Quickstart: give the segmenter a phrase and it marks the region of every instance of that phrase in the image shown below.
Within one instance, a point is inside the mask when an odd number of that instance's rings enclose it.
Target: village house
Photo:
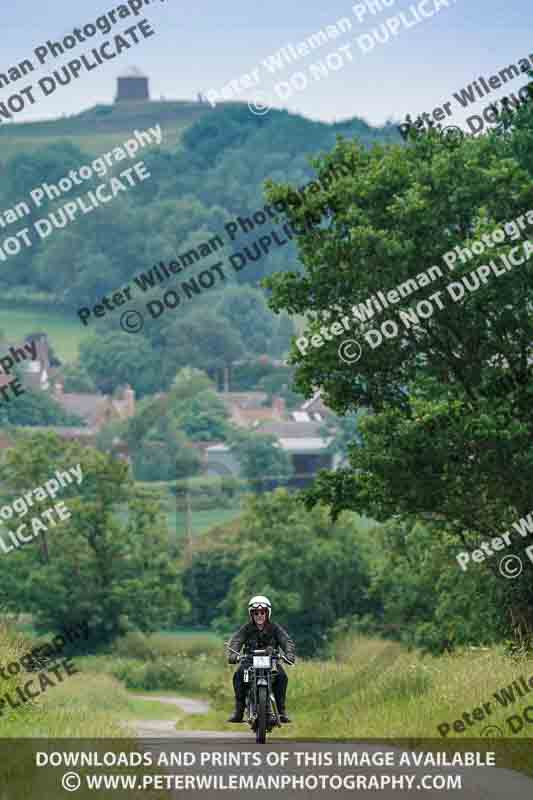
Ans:
[[[270,408],[262,405],[267,397],[266,393],[258,392],[238,393],[226,392],[219,395],[230,411],[231,421],[236,425],[259,433],[270,434],[276,438],[279,446],[289,455],[292,463],[294,474],[289,484],[293,488],[300,488],[309,484],[320,469],[337,469],[341,457],[328,450],[333,438],[322,434],[327,417],[331,419],[332,413],[322,402],[319,393],[304,403],[297,411],[287,412],[283,398],[274,396]],[[241,477],[240,466],[226,443],[209,444],[205,449],[205,468],[208,475],[217,475],[237,478]],[[273,480],[277,476],[264,476]]]

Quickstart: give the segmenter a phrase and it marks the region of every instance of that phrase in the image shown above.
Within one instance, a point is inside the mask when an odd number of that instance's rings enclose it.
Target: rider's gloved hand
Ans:
[[[239,662],[240,660],[240,655],[232,654],[230,654],[228,658],[228,663],[231,664],[235,664]]]

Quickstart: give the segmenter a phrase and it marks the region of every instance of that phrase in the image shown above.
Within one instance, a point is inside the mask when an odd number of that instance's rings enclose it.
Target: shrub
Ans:
[[[28,651],[28,646],[12,631],[11,627],[0,620],[0,662],[6,669],[8,664],[18,662]],[[12,720],[25,717],[38,711],[38,707],[33,699],[29,702],[22,704],[20,709],[13,709],[5,702],[0,719],[0,736],[2,729],[7,729]],[[16,698],[16,688],[28,680],[29,676],[24,675],[25,669],[16,675],[9,674],[8,680],[2,679],[2,694],[8,694],[12,697]]]
[[[176,659],[184,659],[213,658],[223,652],[222,642],[212,636],[205,636],[201,634],[183,637],[174,635],[156,634],[147,636],[137,632],[128,634],[117,641],[114,647],[114,651],[121,659],[135,659],[143,661],[150,661]]]
[[[144,678],[144,685],[139,688],[152,689],[164,689],[173,690],[182,686],[185,682],[185,676],[186,668],[179,664],[158,660],[147,665]]]
[[[143,664],[132,659],[125,659],[116,662],[113,666],[112,673],[116,678],[124,682],[125,686],[130,689],[159,690],[175,690],[181,687],[185,681],[185,670],[182,664],[173,663],[160,659]]]
[[[132,659],[137,659],[145,661],[156,659],[156,654],[150,645],[148,637],[138,632],[132,632],[117,640],[114,647],[114,651],[120,657]]]

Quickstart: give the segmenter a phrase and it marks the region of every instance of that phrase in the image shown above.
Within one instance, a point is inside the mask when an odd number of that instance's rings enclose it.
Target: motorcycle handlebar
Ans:
[[[278,658],[280,658],[288,664],[292,666],[295,662],[287,658],[282,652],[275,651],[271,654]],[[239,663],[243,657],[240,652],[235,650],[228,645],[226,645],[228,650],[235,654]]]
[[[287,658],[284,654],[280,654],[280,656],[284,662],[292,666],[295,662]]]

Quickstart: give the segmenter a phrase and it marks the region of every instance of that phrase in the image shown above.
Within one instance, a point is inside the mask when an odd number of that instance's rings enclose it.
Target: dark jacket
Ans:
[[[244,646],[246,650],[259,649],[264,649],[269,646],[282,649],[289,660],[295,662],[295,646],[293,641],[282,627],[276,623],[267,622],[261,632],[253,622],[249,622],[241,627],[232,637],[229,642],[229,647],[239,653]],[[228,659],[229,663],[236,663],[237,656],[228,650]]]

